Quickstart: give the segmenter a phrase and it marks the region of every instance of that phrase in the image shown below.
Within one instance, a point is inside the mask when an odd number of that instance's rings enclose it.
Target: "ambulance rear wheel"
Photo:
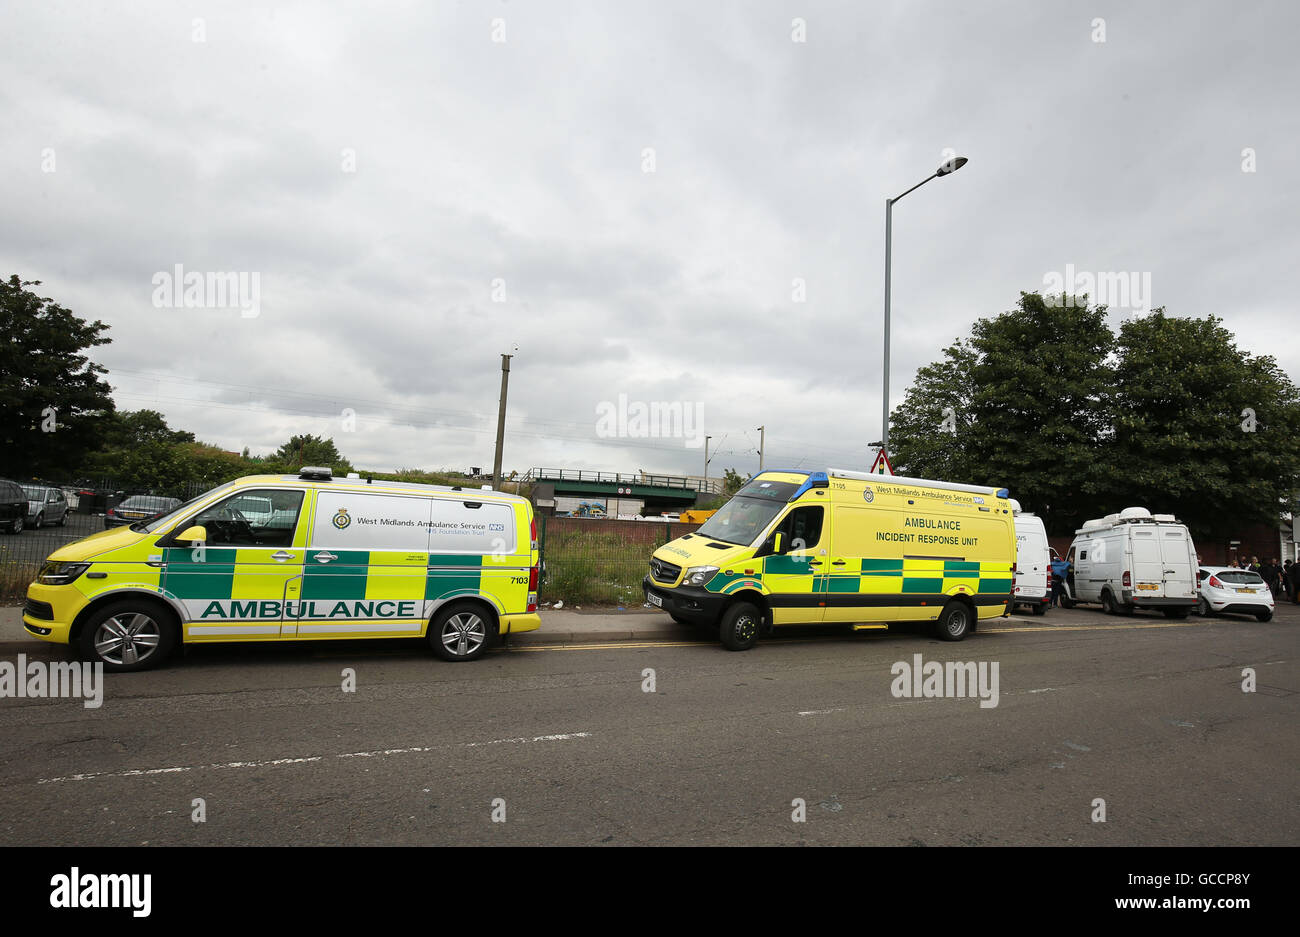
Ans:
[[[153,603],[128,600],[107,605],[95,612],[84,625],[77,644],[83,660],[103,664],[105,671],[116,672],[140,671],[156,666],[170,655],[176,643],[176,624],[172,613]]]
[[[936,636],[943,640],[952,641],[960,641],[970,632],[974,614],[970,607],[963,602],[953,600],[944,608],[935,626]]]
[[[443,609],[436,615],[428,632],[429,640],[436,655],[446,661],[469,661],[477,659],[486,651],[492,632],[492,627],[485,611],[470,604],[456,604]]]
[[[762,621],[762,613],[755,605],[745,602],[737,602],[726,609],[722,616],[719,628],[719,638],[724,647],[732,651],[742,651],[753,647],[757,641]]]

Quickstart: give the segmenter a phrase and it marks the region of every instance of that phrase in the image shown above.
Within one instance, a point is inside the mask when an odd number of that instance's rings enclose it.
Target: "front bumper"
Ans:
[[[675,588],[666,586],[656,582],[648,575],[643,578],[642,585],[647,604],[653,604],[649,598],[652,594],[660,600],[660,607],[671,615],[684,620],[701,624],[713,624],[719,620],[724,606],[730,597],[725,595],[709,592],[701,587],[680,586]]]
[[[36,638],[53,643],[68,643],[70,628],[77,615],[87,604],[86,596],[70,585],[54,586],[35,582],[28,586],[22,617],[25,632]]]

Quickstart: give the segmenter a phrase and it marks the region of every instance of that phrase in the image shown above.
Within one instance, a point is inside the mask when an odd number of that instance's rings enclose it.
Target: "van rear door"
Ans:
[[[1171,598],[1192,598],[1196,596],[1196,569],[1194,565],[1193,550],[1188,533],[1184,527],[1161,527],[1159,541],[1163,563],[1164,595]]]
[[[1165,563],[1161,548],[1160,530],[1153,526],[1134,527],[1130,532],[1131,553],[1132,590],[1135,599],[1158,597],[1164,597]]]

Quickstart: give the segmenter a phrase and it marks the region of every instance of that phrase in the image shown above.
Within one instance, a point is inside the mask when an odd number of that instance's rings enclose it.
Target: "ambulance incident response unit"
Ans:
[[[1077,531],[1068,555],[1071,565],[1062,602],[1068,607],[1079,602],[1099,602],[1108,614],[1129,614],[1135,609],[1159,609],[1169,618],[1186,618],[1197,604],[1195,545],[1186,527],[1169,514],[1153,514],[1143,507],[1129,507],[1118,513],[1088,521]]]
[[[1013,515],[1017,542],[1015,583],[1012,604],[1029,608],[1036,615],[1044,614],[1050,602],[1051,592],[1051,581],[1050,550],[1044,523],[1041,518],[1030,512],[1023,512],[1018,501],[1012,498],[1009,502]]]
[[[535,519],[526,498],[491,491],[333,477],[329,469],[304,468],[298,476],[254,476],[224,484],[160,517],[98,533],[55,550],[28,591],[22,617],[27,632],[46,641],[77,645],[85,658],[119,671],[143,669],[161,662],[178,642],[203,642],[426,637],[440,658],[456,661],[477,659],[498,636],[537,629],[538,552]]]
[[[934,622],[938,637],[959,641],[975,628],[978,620],[1007,615],[1013,587],[1015,533],[1006,490],[832,469],[828,472],[761,471],[700,528],[655,550],[643,586],[647,604],[667,610],[677,621],[715,627],[725,648],[743,650],[776,625],[849,622],[857,629],[884,629],[892,622]]]

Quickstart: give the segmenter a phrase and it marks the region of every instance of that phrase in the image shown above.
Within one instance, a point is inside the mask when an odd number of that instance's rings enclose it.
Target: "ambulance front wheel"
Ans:
[[[487,615],[482,609],[468,603],[452,605],[442,610],[436,615],[428,632],[429,640],[436,655],[446,661],[469,661],[478,659],[486,650],[493,630]]]
[[[755,605],[745,602],[737,602],[728,607],[723,613],[719,628],[719,638],[725,648],[732,651],[742,651],[753,647],[757,641],[762,621],[762,613]]]
[[[964,602],[952,601],[945,607],[936,623],[936,633],[939,638],[950,641],[960,641],[970,632],[974,613]]]
[[[148,669],[162,662],[174,649],[176,638],[176,623],[172,614],[161,606],[153,603],[126,600],[105,606],[92,615],[81,631],[78,644],[82,659],[100,664],[109,672],[128,672]]]

